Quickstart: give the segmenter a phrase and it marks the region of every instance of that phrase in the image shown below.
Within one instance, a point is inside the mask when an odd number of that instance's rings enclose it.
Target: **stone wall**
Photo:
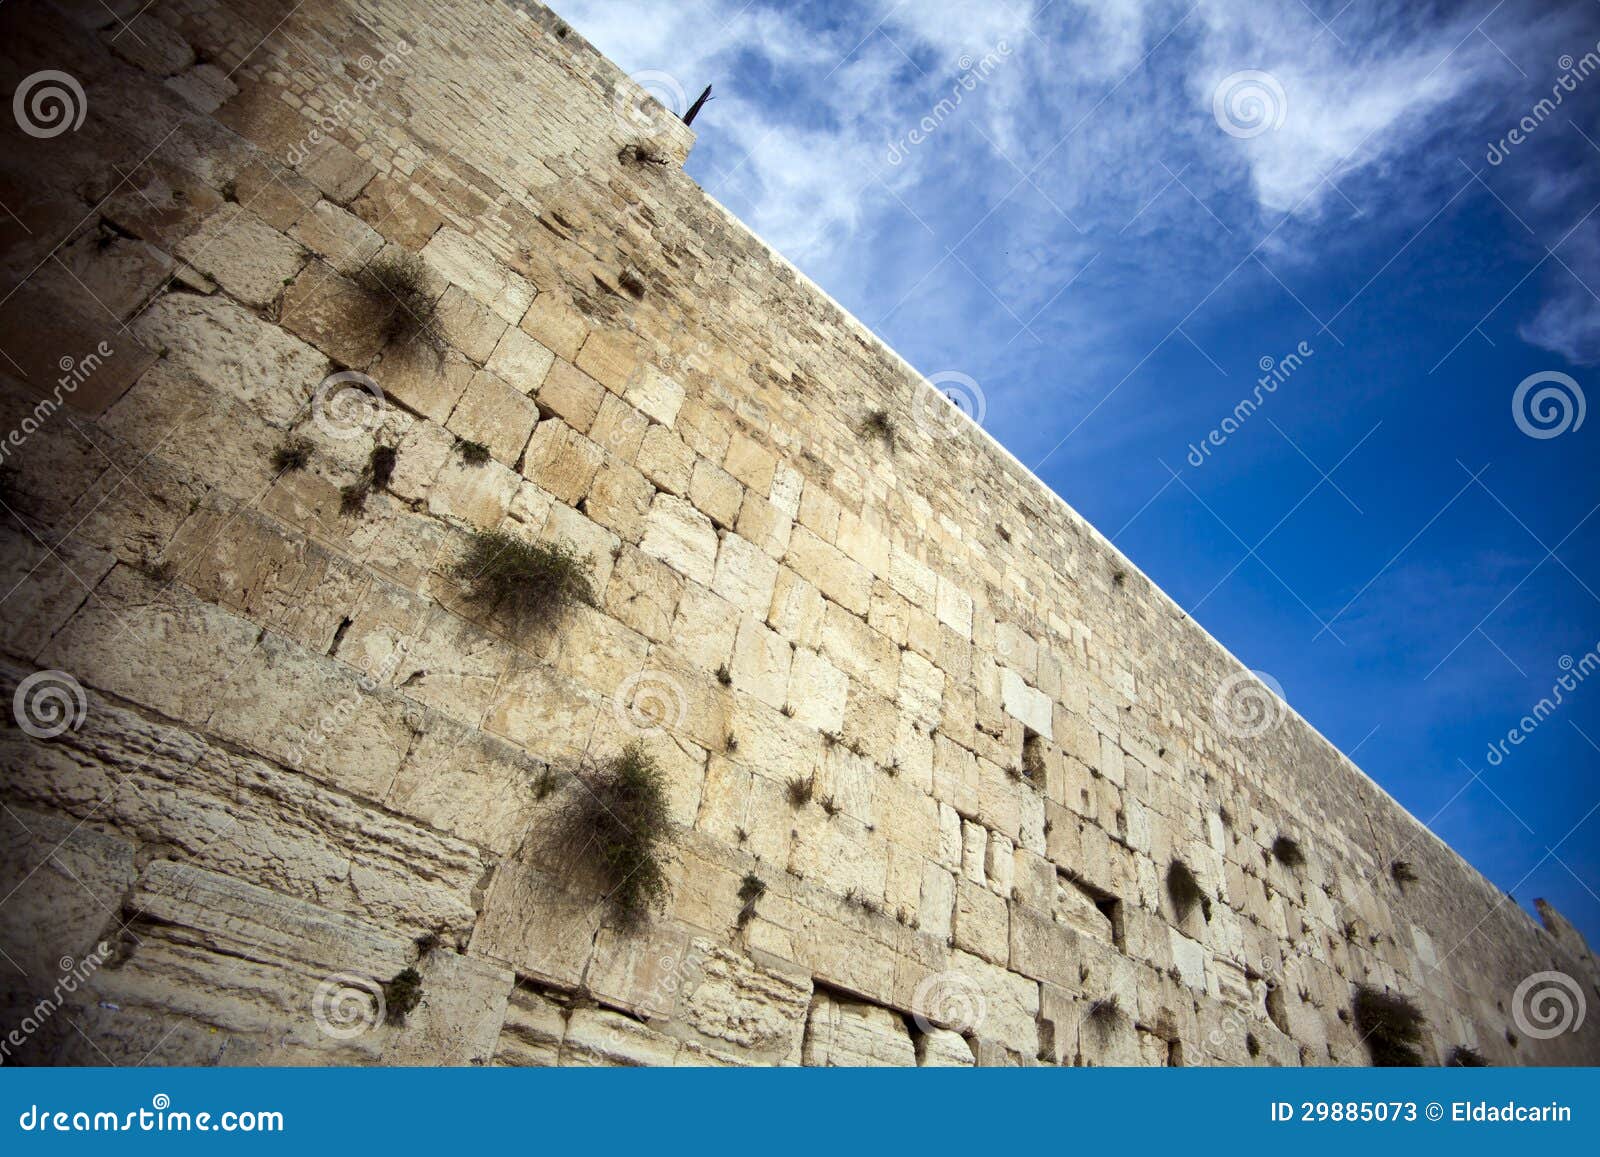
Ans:
[[[1358,983],[1407,995],[1426,1013],[1425,1059],[1470,1046],[1494,1064],[1596,1062],[1600,1029],[1530,1036],[1524,978],[1557,971],[1583,1000],[1597,995],[1594,957],[1557,913],[1541,929],[1278,702],[1087,524],[683,174],[692,134],[547,10],[489,0],[108,0],[108,5],[13,0],[0,9],[0,65],[7,97],[55,69],[82,89],[82,124],[47,125],[42,106],[3,121],[0,411],[4,456],[0,689],[13,707],[0,734],[0,972],[6,1060],[53,1063],[927,1064],[1364,1064],[1351,1008]],[[671,899],[642,931],[622,928],[587,871],[548,852],[575,761],[608,759],[639,737],[669,777]],[[497,529],[585,554],[597,597],[530,631],[470,601],[455,568],[476,531]],[[395,303],[362,287],[362,269],[419,253],[440,348],[392,337]],[[396,448],[393,477],[345,510],[377,446]],[[420,976],[421,1000],[404,1018],[376,1013],[408,968]],[[1167,879],[1181,860],[1204,896],[1178,905]]]

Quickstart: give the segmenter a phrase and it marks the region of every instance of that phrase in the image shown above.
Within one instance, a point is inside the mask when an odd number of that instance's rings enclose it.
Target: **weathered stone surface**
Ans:
[[[176,255],[215,280],[226,292],[248,305],[260,308],[277,297],[305,264],[307,254],[302,247],[241,206],[230,203],[222,206],[202,223],[199,229],[179,244]]]
[[[917,1063],[916,1053],[903,1018],[890,1010],[818,991],[812,998],[803,1045],[803,1063],[812,1066],[849,1067],[911,1066]]]

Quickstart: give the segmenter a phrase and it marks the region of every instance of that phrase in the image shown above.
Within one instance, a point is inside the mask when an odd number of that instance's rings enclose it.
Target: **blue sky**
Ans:
[[[986,428],[1099,528],[1248,666],[1270,674],[1300,713],[1519,903],[1544,895],[1600,945],[1600,674],[1563,695],[1564,702],[1493,763],[1488,749],[1600,645],[1600,417],[1577,423],[1600,383],[1600,3],[1516,0],[1431,4],[1333,0],[901,1],[805,4],[568,0],[561,15],[672,107],[715,83],[687,169],[698,181],[927,375],[956,370],[979,384]],[[1225,428],[1243,398],[1260,404]]]

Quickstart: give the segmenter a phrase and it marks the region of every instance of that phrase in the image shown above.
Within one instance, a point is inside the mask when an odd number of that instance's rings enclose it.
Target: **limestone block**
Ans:
[[[389,1039],[380,1062],[386,1065],[453,1065],[489,1063],[495,1052],[514,978],[513,972],[473,957],[438,951],[427,954],[419,962],[422,998]]]
[[[937,803],[939,830],[938,863],[951,870],[961,869],[964,842],[962,821],[960,815],[946,802]]]
[[[896,1003],[908,1008],[918,1007],[918,991],[924,984],[922,1001],[928,1000],[929,992],[949,988],[959,995],[974,991],[982,995],[981,1003],[960,995],[958,1007],[975,1021],[970,1027],[975,1045],[981,1050],[985,1043],[1002,1047],[1017,1060],[1029,1063],[1038,1055],[1038,1018],[1040,1010],[1040,984],[957,948],[933,965],[902,959],[894,981]],[[992,1059],[986,1062],[982,1051],[978,1051],[979,1063],[995,1063]]]
[[[936,607],[937,574],[900,548],[896,546],[891,553],[889,572],[885,577],[894,591],[913,605],[924,610],[932,611]]]
[[[530,863],[527,851],[520,851],[496,868],[472,936],[471,954],[504,963],[522,974],[565,987],[578,987],[593,949],[593,941],[606,913],[600,893],[582,889],[573,881],[571,889]],[[564,1054],[562,1063],[570,1063]]]
[[[539,393],[555,363],[555,356],[550,350],[518,328],[509,326],[501,336],[485,367],[526,395],[534,395]],[[587,421],[579,429],[588,429]],[[561,408],[552,406],[559,414]]]
[[[853,679],[861,682],[880,695],[891,698],[897,694],[900,654],[893,644],[874,631],[858,618],[837,604],[825,602],[823,626],[820,650],[837,666]]]
[[[898,703],[903,710],[914,719],[930,727],[939,723],[945,682],[944,673],[915,652],[908,651],[902,654]]]
[[[527,445],[522,464],[523,474],[561,501],[574,506],[586,495],[598,472],[604,455],[599,447],[558,419],[550,419],[539,423]]]
[[[799,512],[804,485],[804,476],[788,463],[780,463],[775,466],[772,488],[768,496],[773,506],[793,520]]]
[[[384,243],[381,235],[352,213],[326,200],[318,200],[307,213],[301,214],[289,234],[315,252],[341,273],[351,277],[381,251]],[[226,287],[226,282],[219,276],[218,281]]]
[[[366,367],[384,346],[386,323],[399,304],[391,297],[366,291],[320,260],[313,260],[283,291],[281,326],[314,346],[342,365]]]
[[[823,485],[817,484],[805,489],[800,500],[797,520],[819,538],[831,545],[836,539],[842,508],[837,498]]]
[[[852,1067],[911,1066],[917,1063],[916,1052],[902,1016],[886,1008],[821,992],[813,995],[806,1025],[802,1057],[806,1066]]]
[[[446,424],[450,431],[465,440],[478,442],[487,446],[494,459],[515,468],[538,420],[539,412],[533,401],[496,375],[486,371],[479,371],[468,385]]]
[[[590,331],[575,360],[578,366],[611,391],[623,397],[639,366],[642,356],[639,340],[626,330],[608,329]]]
[[[199,601],[178,586],[162,589],[125,567],[117,567],[96,590],[96,597],[86,602],[47,647],[41,659],[51,667],[84,673],[82,679],[131,701],[145,704],[173,718],[200,722],[212,714],[216,689],[255,645],[259,630],[254,624]],[[141,646],[117,647],[116,641],[125,629]]]
[[[697,458],[692,472],[688,495],[695,506],[710,517],[719,527],[730,528],[734,526],[738,518],[745,493],[737,480],[704,458]]]
[[[541,1067],[555,1066],[559,1063],[560,1047],[566,1030],[566,1011],[561,1005],[530,989],[519,985],[513,988],[507,1001],[506,1016],[500,1031],[493,1062],[496,1066]]]
[[[639,548],[646,553],[662,560],[689,579],[708,587],[712,585],[719,543],[715,529],[709,520],[688,502],[671,494],[656,494],[646,519],[646,528]]]
[[[924,866],[918,915],[918,929],[926,934],[942,939],[950,936],[953,932],[956,890],[956,877],[947,869],[930,862]]]
[[[988,831],[978,822],[962,819],[962,846],[961,869],[965,879],[981,885],[986,881],[985,863],[987,856]]]
[[[407,751],[383,800],[393,812],[417,818],[434,828],[503,855],[511,854],[525,838],[537,814],[533,784],[538,774],[538,764],[514,745],[442,717],[429,715],[425,729]]]
[[[1001,693],[1005,711],[1036,733],[1048,740],[1052,738],[1052,709],[1050,700],[1041,692],[1027,685],[1016,671],[1004,667],[1001,671]]]
[[[585,501],[585,513],[595,521],[616,533],[625,541],[637,543],[645,532],[649,509],[655,490],[647,478],[635,468],[615,456],[607,454],[598,468]]]
[[[787,551],[793,528],[792,517],[752,492],[745,491],[735,527],[741,535],[754,543],[774,559],[782,559]]]
[[[667,566],[632,547],[624,547],[605,589],[604,606],[608,613],[630,628],[656,642],[666,642],[671,637],[671,627],[684,586],[683,580]]]
[[[810,977],[793,967],[781,968],[762,964],[705,939],[694,940],[681,997],[681,1021],[720,1048],[737,1048],[759,1063],[799,1064],[812,996]]]
[[[287,237],[238,204],[226,203],[205,219],[197,230],[177,245],[176,255],[217,281],[225,291],[246,304],[260,309],[278,296],[306,262],[306,252],[296,241]]]
[[[569,361],[576,359],[588,333],[588,327],[582,314],[568,304],[557,292],[542,292],[532,302],[520,322],[521,329],[557,355]]]
[[[648,1028],[632,1019],[607,1009],[578,1008],[572,1012],[560,1056],[560,1064],[567,1066],[664,1066],[676,1064],[682,1045],[678,1040]]]
[[[85,231],[77,241],[58,250],[50,265],[36,272],[28,282],[31,289],[48,291],[61,301],[72,301],[125,320],[151,299],[173,273],[178,263],[165,252],[145,242],[106,232]],[[84,303],[83,294],[91,299]]]
[[[585,373],[565,361],[555,361],[538,389],[538,401],[541,411],[555,414],[579,431],[588,432],[595,422],[604,399],[610,397],[602,387]]]
[[[870,572],[802,526],[795,529],[790,539],[789,548],[784,560],[796,573],[819,588],[825,596],[858,615],[865,615],[870,605],[872,580]]]
[[[592,958],[584,979],[587,990],[600,999],[644,1018],[672,1016],[678,1005],[680,988],[685,985],[691,935],[684,929],[667,921],[656,921],[636,931],[627,933],[603,926],[596,935]]]
[[[167,359],[187,369],[218,392],[240,399],[273,425],[287,428],[310,399],[312,392],[330,369],[327,359],[314,348],[266,323],[225,299],[170,292],[141,314],[133,325],[134,333],[148,348],[165,350]]]
[[[506,328],[506,323],[490,306],[481,302],[457,285],[450,285],[438,300],[433,321],[445,339],[474,362],[483,364],[491,357]]]
[[[965,815],[975,814],[978,809],[978,768],[976,759],[971,752],[957,744],[946,735],[940,734],[934,739],[933,772],[934,794],[939,800]]]
[[[767,614],[768,624],[798,646],[816,649],[821,644],[825,614],[825,603],[820,591],[787,568],[780,567],[775,578],[772,602]]]
[[[788,642],[765,626],[754,615],[745,614],[741,619],[735,643],[731,671],[734,687],[738,690],[750,694],[770,706],[781,709],[789,700],[789,679],[792,649]]]
[[[917,1033],[915,1042],[917,1063],[920,1067],[969,1067],[975,1065],[976,1059],[971,1044],[958,1033],[951,1030],[933,1027],[929,1031]]]
[[[993,963],[1004,965],[1008,958],[1009,918],[1007,902],[982,885],[965,876],[957,882],[957,892],[954,931],[957,946]]]
[[[635,462],[645,435],[653,423],[614,394],[607,393],[602,399],[598,412],[589,431],[590,438],[620,460],[631,464]]]
[[[624,682],[644,667],[650,643],[645,638],[597,610],[584,606],[573,606],[566,611],[546,655],[555,669],[604,696],[612,696]]]
[[[722,464],[727,471],[753,492],[764,497],[768,496],[772,488],[777,459],[772,452],[741,433],[735,433],[731,441],[725,458]]]
[[[797,721],[825,733],[843,733],[849,682],[845,675],[815,651],[802,647],[794,649],[788,693],[788,705],[792,708]]]
[[[515,471],[497,461],[474,464],[468,463],[454,451],[443,464],[427,496],[428,508],[434,513],[480,529],[496,528],[510,508],[524,483]]]
[[[660,489],[677,496],[688,495],[695,461],[694,452],[679,438],[664,426],[652,423],[645,433],[634,464]]]
[[[939,621],[965,639],[972,638],[973,604],[971,597],[949,579],[941,576],[937,579],[936,598],[936,614]]]
[[[637,409],[668,428],[673,427],[685,397],[684,387],[651,365],[643,363],[633,372],[621,393],[623,398]]]
[[[724,533],[721,538],[712,585],[712,589],[735,606],[764,618],[771,605],[779,568],[778,564],[746,540],[733,533]]]
[[[65,959],[79,964],[99,955],[96,948],[135,879],[134,843],[61,816],[18,806],[0,815],[0,886],[9,903],[0,907],[0,943],[10,960],[7,979],[0,983],[0,1005],[25,1008],[48,996],[63,972],[73,972],[73,965],[62,966]]]
[[[521,320],[534,299],[535,290],[523,277],[502,265],[477,241],[447,225],[436,231],[421,252],[423,258],[443,275],[489,307],[507,323],[514,325]]]
[[[1001,832],[991,832],[988,842],[986,857],[986,875],[989,888],[1003,898],[1009,900],[1012,894],[1014,843]]]
[[[1184,984],[1195,990],[1204,991],[1206,987],[1206,964],[1207,954],[1204,946],[1173,928],[1169,930],[1172,956]]]
[[[82,603],[85,583],[94,588],[116,563],[116,557],[70,536],[52,550],[30,535],[0,528],[0,588],[9,593],[4,600],[5,615],[0,616],[0,649],[11,655],[30,657],[36,655]],[[5,500],[15,508],[16,495],[8,495]]]
[[[602,708],[602,697],[543,665],[515,668],[506,673],[483,727],[548,760],[572,759],[584,754],[597,717]]]
[[[477,372],[470,361],[453,349],[437,353],[418,342],[387,345],[376,363],[368,371],[387,397],[392,398],[437,423],[445,422]]]
[[[703,670],[712,671],[729,664],[740,621],[739,611],[718,596],[693,584],[684,587],[677,609],[672,632],[675,645],[690,661]]]

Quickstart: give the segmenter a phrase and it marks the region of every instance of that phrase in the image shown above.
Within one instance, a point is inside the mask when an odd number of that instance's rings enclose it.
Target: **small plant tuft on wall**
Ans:
[[[594,603],[590,561],[565,544],[531,542],[501,531],[484,531],[475,533],[461,562],[455,567],[455,576],[467,584],[469,598],[493,613],[505,610],[521,628],[549,622],[572,603]]]
[[[767,885],[753,872],[748,872],[744,875],[738,895],[742,905],[736,919],[736,925],[742,928],[755,916],[755,904],[767,892]]]
[[[1466,1046],[1456,1046],[1451,1051],[1446,1061],[1446,1067],[1486,1067],[1489,1062],[1476,1050]]]
[[[816,778],[814,773],[807,776],[794,775],[787,780],[787,793],[789,801],[794,807],[801,807],[812,799],[815,788]]]
[[[863,420],[863,431],[867,436],[879,439],[891,450],[895,448],[898,433],[895,421],[886,409],[879,408],[869,412]]]
[[[1121,1016],[1120,998],[1117,994],[1093,1000],[1086,1013],[1086,1021],[1102,1029],[1109,1029],[1115,1026]]]
[[[384,325],[383,336],[385,341],[398,344],[417,343],[438,351],[443,349],[444,340],[437,324],[437,304],[429,285],[428,268],[419,256],[408,253],[391,252],[380,255],[356,272],[352,278],[356,286],[375,301],[393,308]]]
[[[558,848],[571,863],[592,867],[605,893],[606,902],[619,925],[632,931],[647,922],[651,912],[663,907],[670,887],[664,866],[670,823],[665,774],[641,743],[635,742],[610,760],[582,763],[572,771],[578,789],[570,792],[554,824]]]
[[[1211,913],[1211,901],[1187,865],[1181,860],[1174,859],[1169,867],[1166,878],[1167,892],[1180,919],[1186,918],[1197,904],[1201,907],[1204,919],[1209,921]]]
[[[1374,1065],[1380,1067],[1414,1067],[1424,1064],[1419,1048],[1426,1019],[1414,1002],[1402,995],[1383,991],[1363,983],[1357,987],[1353,1008],[1356,1028],[1366,1044]]]
[[[304,469],[309,463],[312,452],[312,443],[303,437],[292,437],[287,439],[274,451],[271,461],[274,470],[280,474],[295,472]]]
[[[385,1020],[391,1024],[403,1024],[409,1014],[419,1004],[422,994],[422,978],[415,968],[407,967],[383,985]]]
[[[1278,835],[1271,847],[1271,857],[1291,869],[1297,869],[1305,864],[1305,857],[1299,843],[1292,838],[1284,835]]]
[[[491,457],[490,451],[486,445],[480,442],[463,439],[457,443],[456,448],[465,463],[469,465],[482,465],[487,463]]]
[[[1418,877],[1410,862],[1402,859],[1395,859],[1390,866],[1390,874],[1394,881],[1403,888],[1407,884],[1417,881]]]

